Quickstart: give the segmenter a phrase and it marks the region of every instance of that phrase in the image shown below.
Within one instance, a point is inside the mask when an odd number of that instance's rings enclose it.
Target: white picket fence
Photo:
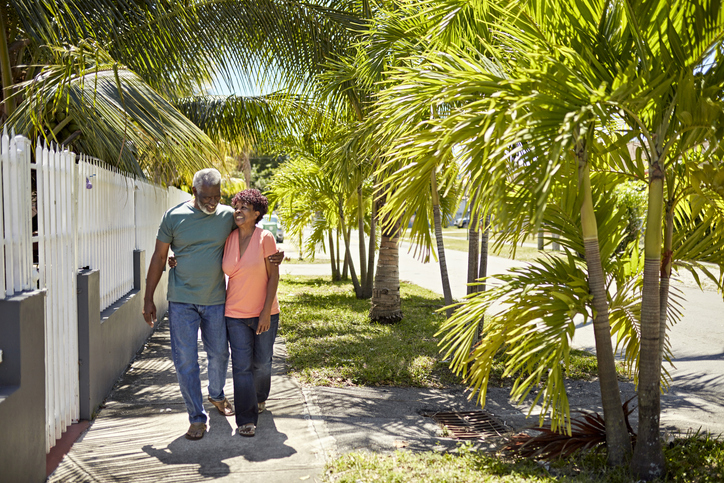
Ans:
[[[187,201],[191,199],[191,196],[187,193],[181,190],[171,186],[168,190],[168,208],[170,208]],[[155,240],[156,233],[154,233],[154,238]]]
[[[87,268],[100,270],[101,310],[107,308],[133,289],[133,249],[147,250],[147,260],[153,252],[158,225],[165,210],[191,198],[188,194],[174,188],[168,189],[128,177],[97,160],[83,156],[77,162],[75,153],[37,144],[33,164],[29,140],[21,136],[10,136],[3,131],[0,162],[0,235],[0,281],[0,299],[25,291],[39,289],[46,289],[46,451],[50,450],[65,429],[79,418],[78,332],[77,315],[77,270]],[[33,236],[33,217],[37,206],[37,234]]]
[[[155,241],[160,220],[167,208],[167,204],[170,193],[165,189],[156,185],[140,180],[136,180],[135,185],[135,239],[136,249],[145,250],[147,255],[147,263],[149,259],[155,248]]]
[[[67,150],[61,151],[37,143],[35,167],[28,163],[28,167],[36,170],[37,212],[37,235],[34,239],[38,247],[38,265],[39,281],[38,288],[46,290],[45,330],[46,334],[46,452],[50,449],[68,426],[79,419],[78,339],[77,302],[76,292],[78,214],[75,154]]]
[[[30,241],[32,212],[31,185],[30,171],[25,168],[25,161],[30,155],[30,143],[26,138],[13,136],[11,139],[4,131],[2,138],[0,168],[2,175],[0,186],[0,215],[3,221],[3,229],[0,233],[0,267],[7,267],[0,279],[0,300],[21,291],[31,289],[32,245]]]
[[[79,185],[78,202],[78,225],[79,267],[87,267],[100,270],[100,288],[101,310],[106,309],[133,288],[133,252],[136,242],[135,225],[135,204],[134,179],[127,177],[115,169],[96,159],[81,155],[76,178]]]

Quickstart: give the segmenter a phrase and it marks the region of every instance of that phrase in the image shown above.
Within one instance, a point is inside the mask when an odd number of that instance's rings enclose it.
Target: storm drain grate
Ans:
[[[431,415],[432,418],[452,433],[452,437],[458,439],[480,439],[486,436],[499,436],[509,431],[502,423],[489,413],[482,410],[477,411],[457,412],[438,412]]]

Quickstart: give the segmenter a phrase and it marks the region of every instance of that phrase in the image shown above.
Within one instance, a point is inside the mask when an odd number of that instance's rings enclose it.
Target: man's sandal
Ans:
[[[185,435],[186,439],[193,440],[199,440],[203,437],[206,430],[206,423],[202,422],[197,423],[191,423],[189,429]]]
[[[266,403],[265,402],[262,402],[258,403],[258,413],[261,413],[265,411],[266,407]]]
[[[251,437],[255,436],[255,432],[256,426],[252,423],[248,423],[238,427],[238,434],[241,436],[247,437]]]
[[[221,415],[226,416],[234,416],[235,412],[232,406],[226,397],[221,401],[216,401],[208,397],[208,401],[212,403],[217,409]]]

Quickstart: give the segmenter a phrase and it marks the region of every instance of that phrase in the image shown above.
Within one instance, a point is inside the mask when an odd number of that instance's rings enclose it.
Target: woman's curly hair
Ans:
[[[231,203],[234,207],[240,202],[248,204],[252,206],[254,210],[259,212],[259,215],[254,223],[258,223],[268,211],[268,200],[258,189],[247,189],[242,191],[241,191],[234,196]]]

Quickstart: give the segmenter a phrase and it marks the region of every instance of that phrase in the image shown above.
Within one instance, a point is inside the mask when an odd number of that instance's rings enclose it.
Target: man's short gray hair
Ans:
[[[217,169],[213,168],[206,168],[196,172],[193,178],[193,187],[198,190],[203,186],[217,186],[221,184],[221,174]]]

